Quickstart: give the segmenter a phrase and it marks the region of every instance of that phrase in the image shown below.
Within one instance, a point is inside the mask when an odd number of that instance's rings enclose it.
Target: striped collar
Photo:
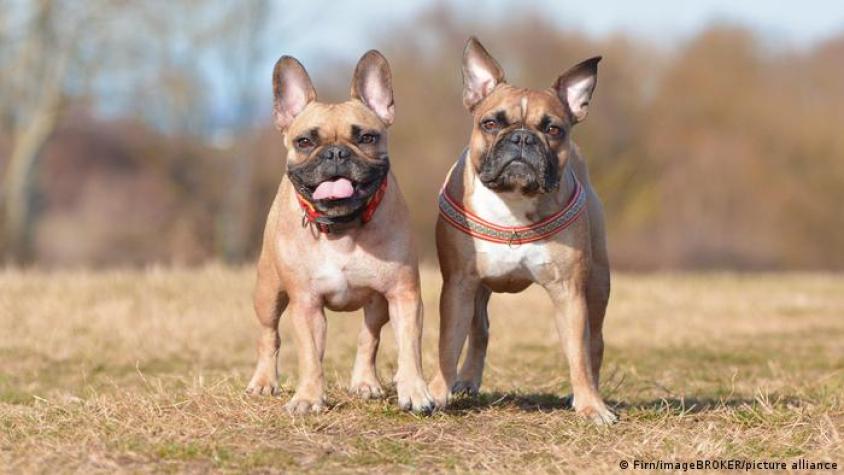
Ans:
[[[561,210],[538,222],[527,226],[518,226],[514,227],[502,226],[489,222],[473,214],[447,193],[447,185],[443,186],[439,195],[439,215],[453,226],[462,232],[476,238],[491,242],[512,245],[519,245],[542,240],[550,237],[562,231],[572,224],[582,213],[585,207],[586,197],[583,187],[572,171],[575,188],[569,201]]]

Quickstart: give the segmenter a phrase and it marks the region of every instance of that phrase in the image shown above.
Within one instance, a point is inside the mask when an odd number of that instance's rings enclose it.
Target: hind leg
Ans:
[[[387,302],[382,295],[376,295],[364,308],[364,324],[359,334],[357,352],[352,372],[350,387],[350,392],[364,399],[380,398],[384,395],[376,370],[376,359],[382,327],[389,321],[389,314]]]
[[[279,318],[289,303],[289,298],[282,288],[280,280],[274,267],[270,261],[262,258],[259,262],[256,288],[254,294],[254,306],[257,318],[261,326],[261,331],[257,345],[258,359],[254,373],[247,387],[246,393],[256,395],[273,395],[278,393],[277,355],[280,343],[278,328]]]
[[[458,374],[457,381],[452,389],[453,393],[477,394],[481,385],[485,359],[489,336],[488,303],[491,293],[488,288],[481,286],[476,293],[474,301],[474,315],[469,331],[466,357]]]

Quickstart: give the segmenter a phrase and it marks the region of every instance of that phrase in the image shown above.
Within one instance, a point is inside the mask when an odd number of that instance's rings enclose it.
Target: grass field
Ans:
[[[330,314],[326,370],[331,410],[322,415],[293,419],[281,409],[293,391],[296,363],[288,323],[282,323],[282,396],[256,399],[242,394],[254,364],[257,326],[250,303],[254,269],[211,266],[196,270],[25,272],[0,270],[0,472],[233,471],[403,472],[407,471],[584,472],[618,470],[620,461],[720,459],[836,461],[841,471],[844,456],[844,275],[616,274],[605,331],[607,343],[602,392],[622,416],[619,425],[600,429],[578,419],[564,404],[568,378],[546,297],[537,288],[516,296],[493,296],[491,311],[491,343],[481,397],[459,399],[452,410],[423,418],[397,411],[394,390],[385,401],[359,401],[345,394],[360,320],[359,314]],[[436,354],[438,273],[428,269],[423,274],[426,311],[424,351],[426,378],[431,376]],[[385,383],[395,367],[395,345],[387,329],[378,364]]]

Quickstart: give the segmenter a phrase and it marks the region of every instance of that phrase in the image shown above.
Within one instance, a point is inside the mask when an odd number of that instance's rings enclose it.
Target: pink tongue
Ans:
[[[312,196],[314,200],[329,199],[342,199],[351,197],[354,193],[354,189],[351,181],[345,178],[339,178],[333,181],[327,181],[323,182],[317,187]]]

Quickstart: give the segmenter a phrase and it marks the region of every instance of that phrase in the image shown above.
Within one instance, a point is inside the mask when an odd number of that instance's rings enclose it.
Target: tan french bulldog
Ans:
[[[444,407],[453,392],[478,392],[481,382],[488,337],[487,303],[492,292],[520,292],[535,282],[546,290],[556,309],[556,323],[569,364],[574,406],[578,414],[604,425],[618,420],[599,395],[598,384],[603,352],[602,328],[610,287],[610,279],[602,205],[590,184],[587,166],[570,137],[573,126],[585,118],[596,83],[599,57],[588,59],[559,76],[552,87],[539,91],[507,85],[502,68],[475,38],[470,39],[464,51],[462,72],[464,80],[463,101],[473,118],[474,125],[467,149],[453,167],[440,195],[440,215],[435,232],[443,282],[440,304],[441,324],[439,347],[439,370],[429,387],[438,407]],[[458,374],[457,362],[468,334],[467,355]],[[531,318],[527,314],[508,318]]]
[[[258,343],[258,362],[247,393],[271,395],[278,392],[277,357],[280,342],[278,327],[280,314],[289,308],[298,355],[299,381],[294,395],[285,408],[296,415],[325,410],[322,360],[325,346],[326,320],[323,307],[347,312],[364,307],[365,318],[351,380],[351,391],[367,399],[383,395],[374,364],[382,326],[390,319],[394,327],[398,349],[398,368],[395,377],[400,408],[427,413],[434,405],[422,375],[420,345],[422,330],[422,310],[417,256],[411,234],[408,208],[389,167],[387,131],[395,116],[390,68],[382,54],[373,50],[363,55],[355,69],[349,101],[332,104],[318,102],[316,92],[304,67],[295,59],[284,55],[276,64],[273,77],[275,126],[283,133],[288,165],[267,219],[262,250],[259,259],[254,304],[262,330]]]

